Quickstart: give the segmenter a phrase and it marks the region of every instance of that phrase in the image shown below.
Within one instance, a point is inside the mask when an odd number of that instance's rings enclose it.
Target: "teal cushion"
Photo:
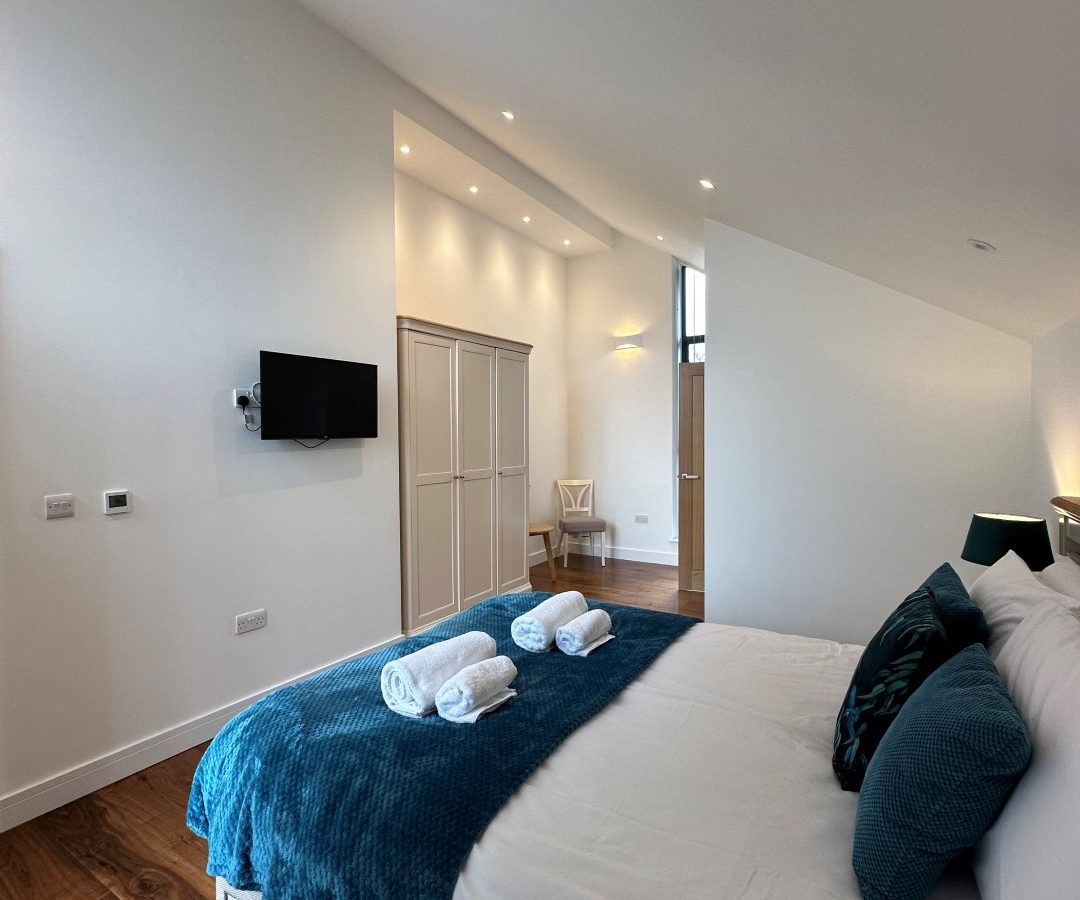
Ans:
[[[920,587],[932,590],[938,609],[938,613],[947,634],[950,656],[973,643],[987,644],[989,630],[984,614],[971,599],[963,583],[951,565],[946,562],[934,571]]]
[[[867,767],[880,741],[908,698],[948,655],[946,633],[939,619],[933,595],[927,588],[910,594],[890,615],[863,652],[838,715],[834,735],[833,767],[844,790],[859,790]]]
[[[861,893],[868,900],[915,900],[926,897],[951,859],[974,845],[990,826],[1030,761],[1032,749],[1027,729],[983,645],[974,643],[940,666],[909,699],[882,740],[867,769],[859,799],[855,827],[853,866]]]

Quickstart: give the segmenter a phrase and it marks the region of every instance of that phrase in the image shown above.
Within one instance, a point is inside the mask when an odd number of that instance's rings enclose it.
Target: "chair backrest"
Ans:
[[[594,482],[591,478],[586,480],[556,480],[558,490],[562,517],[578,515],[593,516],[593,490]]]

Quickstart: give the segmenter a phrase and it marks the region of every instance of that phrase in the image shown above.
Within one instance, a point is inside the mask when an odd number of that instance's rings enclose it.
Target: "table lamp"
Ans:
[[[1041,571],[1054,562],[1054,556],[1047,529],[1045,519],[1016,515],[979,513],[973,515],[961,557],[965,560],[987,566],[992,565],[1012,549],[1034,571]]]

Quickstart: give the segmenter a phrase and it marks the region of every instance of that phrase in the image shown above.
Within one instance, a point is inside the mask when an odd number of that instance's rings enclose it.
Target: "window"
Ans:
[[[706,279],[705,273],[680,262],[678,279],[679,323],[679,362],[701,362],[705,361]]]

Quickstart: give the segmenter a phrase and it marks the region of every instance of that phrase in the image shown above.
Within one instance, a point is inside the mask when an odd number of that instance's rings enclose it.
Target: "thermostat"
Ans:
[[[131,496],[130,491],[124,490],[118,491],[108,491],[104,492],[104,514],[109,515],[131,512]]]

